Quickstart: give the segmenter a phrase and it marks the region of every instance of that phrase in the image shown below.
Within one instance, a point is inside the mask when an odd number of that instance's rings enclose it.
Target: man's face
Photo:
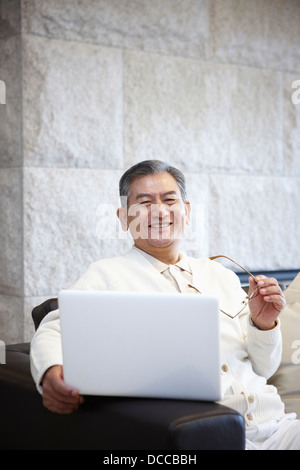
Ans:
[[[154,248],[166,248],[175,244],[179,246],[185,226],[190,221],[190,206],[187,201],[183,201],[179,187],[176,181],[169,173],[166,172],[135,178],[131,184],[127,213],[127,219],[120,217],[124,231],[129,229],[137,247],[149,253],[153,252]]]

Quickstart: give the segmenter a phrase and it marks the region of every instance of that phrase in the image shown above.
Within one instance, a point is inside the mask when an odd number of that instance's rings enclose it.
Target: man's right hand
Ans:
[[[83,402],[83,398],[78,391],[64,382],[63,375],[63,370],[61,365],[56,365],[49,368],[46,372],[43,379],[43,403],[45,407],[54,412],[64,414],[70,414],[78,408]]]

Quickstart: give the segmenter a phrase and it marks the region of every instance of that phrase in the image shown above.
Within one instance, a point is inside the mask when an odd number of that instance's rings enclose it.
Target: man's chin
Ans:
[[[149,239],[140,240],[142,239],[135,240],[135,244],[137,247],[142,246],[143,246],[144,251],[147,246],[151,247],[160,248],[166,248],[171,246],[175,244],[180,244],[181,240],[180,240],[172,238],[165,239],[167,238],[147,238]]]
[[[149,239],[149,244],[153,245],[151,246],[162,247],[167,247],[173,244],[174,242],[174,240],[172,239]]]

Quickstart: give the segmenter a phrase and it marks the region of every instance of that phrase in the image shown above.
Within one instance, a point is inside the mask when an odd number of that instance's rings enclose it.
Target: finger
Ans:
[[[282,292],[279,286],[277,284],[276,286],[272,286],[266,287],[264,286],[259,288],[259,290],[260,294],[265,295],[282,295]]]
[[[272,278],[269,278],[259,281],[257,285],[258,285],[259,293],[264,296],[268,296],[279,295],[283,300],[285,303],[285,300],[283,292],[276,279]]]
[[[54,366],[49,369],[45,375],[43,382],[43,403],[45,407],[54,412],[67,414],[71,413],[77,409],[82,402],[82,398],[79,394],[77,390],[72,387],[68,386],[64,381],[61,366]]]
[[[53,391],[63,397],[68,397],[68,399],[76,401],[79,397],[79,391],[76,389],[68,385],[62,380],[55,382],[54,385]]]
[[[66,405],[71,405],[77,406],[80,402],[80,396],[78,395],[75,396],[71,395],[67,395],[59,393],[51,389],[45,388],[43,392],[43,394],[44,398],[49,400],[58,401]]]
[[[51,395],[57,399],[75,402],[78,400],[79,395],[77,390],[73,389],[65,384],[63,380],[59,379],[57,380],[53,380],[53,378],[48,378],[44,381],[43,388],[43,393],[46,394]]]
[[[249,277],[249,286],[248,295],[251,299],[253,295],[254,297],[255,291],[256,293],[258,289],[258,285],[257,282],[254,277]]]
[[[49,410],[56,413],[65,414],[70,414],[77,410],[79,406],[79,404],[67,404],[53,399],[49,399],[45,398],[43,401],[44,406]]]
[[[52,411],[63,413],[70,413],[74,411],[84,402],[84,398],[80,395],[76,397],[58,394],[52,391],[50,393],[46,390],[43,395],[43,402],[46,407]]]
[[[267,295],[269,296],[264,296],[263,298],[265,302],[272,303],[276,306],[281,309],[281,308],[285,307],[286,303],[286,302],[283,296],[279,295]]]
[[[249,285],[251,286],[255,286],[253,287],[257,286],[257,282],[258,282],[255,277],[250,276],[248,279]]]
[[[269,278],[265,276],[256,276],[255,281],[260,294],[264,296],[265,295],[272,295],[279,294],[283,296],[283,293],[281,288],[278,283],[278,281],[274,278]]]
[[[256,281],[258,286],[261,287],[274,286],[278,286],[278,282],[275,278],[271,278],[261,275],[255,277],[255,281]]]
[[[62,367],[60,366],[55,366],[50,368],[46,374],[43,383],[43,388],[50,392],[54,393],[58,396],[71,396],[76,399],[79,395],[78,390],[70,386],[65,382],[63,378]]]

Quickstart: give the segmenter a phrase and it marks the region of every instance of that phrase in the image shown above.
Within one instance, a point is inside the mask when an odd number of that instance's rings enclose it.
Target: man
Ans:
[[[222,403],[239,411],[244,417],[247,431],[246,435],[247,449],[278,448],[300,448],[300,423],[293,414],[285,415],[283,404],[275,388],[266,384],[266,379],[274,373],[279,365],[281,356],[281,335],[278,317],[285,305],[284,296],[276,280],[264,276],[250,277],[249,306],[233,319],[228,316],[240,312],[245,296],[236,274],[212,260],[190,258],[180,252],[180,244],[186,225],[190,223],[191,206],[187,200],[184,176],[180,171],[160,161],[150,160],[134,165],[120,179],[120,192],[122,207],[117,211],[123,230],[129,230],[134,241],[134,247],[125,255],[92,263],[72,288],[77,289],[164,292],[182,292],[194,295],[204,294],[218,296],[221,310],[220,318],[222,361],[222,384],[224,395]],[[76,390],[66,385],[63,378],[59,312],[55,311],[47,315],[34,336],[31,347],[31,369],[39,391],[43,394],[44,405],[51,410],[60,413],[71,413],[79,407],[83,400]]]

